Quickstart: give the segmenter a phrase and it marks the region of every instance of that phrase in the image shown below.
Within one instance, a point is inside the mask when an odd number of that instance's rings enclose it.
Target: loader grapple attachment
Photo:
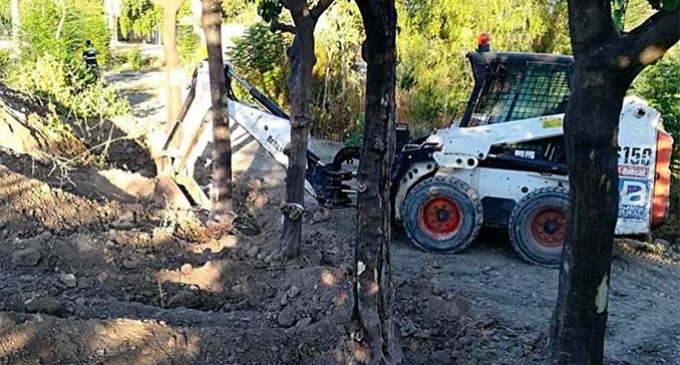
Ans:
[[[306,172],[306,179],[313,186],[317,199],[321,205],[328,207],[339,207],[351,205],[353,203],[344,189],[352,178],[352,173],[348,171],[334,171],[331,165],[308,165]]]

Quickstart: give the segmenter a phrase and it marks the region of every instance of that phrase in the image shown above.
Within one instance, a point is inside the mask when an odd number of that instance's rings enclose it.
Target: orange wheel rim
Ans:
[[[430,237],[437,240],[441,240],[449,238],[455,234],[461,226],[462,218],[461,210],[458,204],[453,200],[447,197],[433,197],[427,200],[420,211],[418,217],[418,223],[421,230]]]
[[[533,238],[539,245],[550,248],[558,247],[563,245],[566,231],[566,219],[563,211],[555,209],[541,211],[535,215],[531,222],[531,234]]]

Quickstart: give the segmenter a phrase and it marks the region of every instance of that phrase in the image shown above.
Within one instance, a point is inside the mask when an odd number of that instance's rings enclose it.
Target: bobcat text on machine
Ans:
[[[426,137],[410,142],[408,130],[401,125],[397,131],[397,155],[391,173],[394,220],[402,223],[411,241],[424,250],[439,252],[460,252],[471,244],[484,224],[507,227],[515,250],[527,261],[544,266],[558,266],[564,240],[569,185],[563,138],[562,121],[570,93],[569,84],[573,58],[565,56],[522,53],[470,52],[467,56],[471,62],[475,84],[462,119]],[[619,136],[619,181],[620,202],[616,233],[620,235],[637,235],[647,233],[667,220],[670,183],[670,158],[673,140],[664,130],[659,113],[639,98],[627,97],[622,107]],[[161,171],[156,196],[179,205],[209,207],[209,200],[193,180],[191,167],[210,139],[210,124],[206,122],[206,114],[210,108],[208,65],[203,61],[194,76],[193,85],[175,128],[166,142],[167,168]],[[227,66],[224,71],[230,85],[233,79],[245,86],[260,107],[237,100],[230,86],[228,90],[230,119],[245,129],[280,163],[287,167],[288,160],[283,150],[290,140],[288,117],[276,104],[239,77]],[[325,164],[310,150],[307,155],[306,190],[323,205],[331,207],[351,206],[353,172],[343,170],[345,162],[359,159],[359,150],[353,146],[339,151],[331,163]],[[178,140],[176,129],[185,129],[192,132],[183,134]]]

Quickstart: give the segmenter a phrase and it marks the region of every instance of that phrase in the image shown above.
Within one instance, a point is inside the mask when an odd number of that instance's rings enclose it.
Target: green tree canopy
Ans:
[[[566,13],[566,1],[533,0],[522,2],[507,0],[398,0],[398,7],[401,32],[398,38],[398,52],[400,59],[398,76],[401,93],[400,118],[409,117],[414,124],[427,130],[442,125],[451,119],[451,107],[458,101],[467,99],[471,86],[471,73],[464,53],[476,49],[476,36],[483,31],[491,33],[492,48],[500,51],[570,53]]]
[[[80,61],[83,47],[86,40],[91,40],[100,53],[102,62],[109,58],[108,48],[110,37],[105,18],[103,3],[97,0],[65,0],[61,2],[38,0],[21,0],[20,5],[20,11],[24,49],[22,51],[22,57],[34,59],[46,53],[66,61]]]
[[[160,24],[160,20],[162,17],[162,9],[150,0],[123,0],[121,5],[121,15],[119,21],[120,30],[123,35],[132,32],[138,35],[148,35]]]

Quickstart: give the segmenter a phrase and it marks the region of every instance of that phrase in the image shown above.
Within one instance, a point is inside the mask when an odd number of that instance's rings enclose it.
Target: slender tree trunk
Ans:
[[[293,258],[299,255],[302,236],[302,219],[304,211],[304,192],[308,142],[311,120],[309,109],[309,89],[311,84],[313,68],[316,62],[315,49],[314,29],[319,18],[332,4],[334,0],[318,0],[314,8],[310,9],[306,0],[287,0],[284,5],[290,12],[295,26],[280,23],[276,20],[272,24],[272,29],[278,30],[295,34],[293,43],[288,50],[288,55],[291,71],[289,79],[289,85],[291,109],[291,140],[285,151],[289,160],[286,181],[286,200],[282,208],[284,221],[279,243],[279,254],[284,257]]]
[[[226,84],[222,51],[221,27],[222,21],[222,15],[221,0],[202,0],[202,24],[205,34],[207,44],[212,106],[211,111],[213,127],[213,182],[211,194],[212,206],[211,216],[213,220],[219,221],[232,211],[232,181],[230,129],[228,119],[227,99],[225,97]]]
[[[57,0],[56,3],[60,6],[62,10],[60,19],[55,34],[55,39],[60,39],[61,32],[65,21],[66,15],[66,5],[64,0]]]
[[[565,141],[569,171],[571,208],[567,220],[567,231],[560,276],[558,298],[552,321],[550,348],[550,365],[599,365],[603,363],[604,341],[608,311],[608,297],[613,241],[618,212],[618,130],[621,108],[627,90],[634,79],[645,67],[661,57],[680,37],[680,10],[657,13],[637,28],[626,34],[617,31],[612,18],[610,2],[599,0],[568,0],[571,41],[575,59],[574,71],[571,82],[571,95],[564,122]]]
[[[314,50],[315,45],[314,34],[315,20],[308,16],[303,16],[304,11],[300,8],[291,7],[291,12],[295,21],[297,30],[293,43],[289,49],[288,54],[291,70],[289,81],[291,108],[291,140],[287,150],[289,160],[286,179],[286,202],[283,208],[284,220],[279,249],[282,256],[291,258],[299,256],[302,234],[302,214],[304,210],[304,193],[306,162],[306,157],[311,119],[309,112],[308,101],[313,68],[316,61]],[[304,9],[307,8],[303,1]]]
[[[358,201],[358,227],[355,257],[354,306],[352,317],[352,329],[354,344],[353,357],[356,362],[368,364],[399,364],[402,360],[402,352],[397,337],[392,307],[394,292],[391,276],[391,264],[390,247],[391,239],[390,210],[390,173],[395,153],[396,24],[397,16],[394,0],[356,0],[362,15],[366,36],[364,57],[368,65],[367,74],[364,137],[357,179]]]
[[[164,12],[164,51],[166,67],[166,75],[167,125],[167,131],[170,132],[175,124],[178,113],[181,106],[181,77],[179,67],[179,56],[177,48],[176,30],[177,14],[181,5],[184,0],[169,0],[162,3]]]
[[[111,37],[110,38],[110,46],[114,46],[118,44],[118,25],[117,20],[118,18],[113,14],[109,14],[109,29]]]
[[[20,43],[20,30],[21,28],[20,23],[20,19],[19,0],[11,0],[10,6],[11,18],[12,25],[11,29],[12,33],[12,41],[15,52],[18,52]]]

